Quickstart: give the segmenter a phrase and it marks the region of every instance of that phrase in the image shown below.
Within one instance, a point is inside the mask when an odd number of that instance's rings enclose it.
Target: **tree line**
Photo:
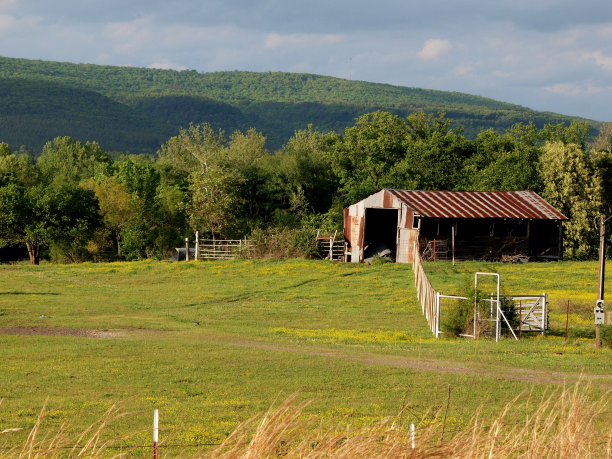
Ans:
[[[532,123],[517,123],[502,134],[488,128],[470,140],[442,114],[435,116],[419,112],[403,117],[379,110],[360,117],[342,133],[323,133],[311,127],[297,131],[282,148],[273,153],[266,150],[266,138],[255,129],[233,132],[229,137],[205,123],[188,125],[164,144],[155,155],[123,155],[112,157],[95,142],[82,143],[70,137],[58,137],[46,143],[37,157],[11,150],[7,143],[0,143],[0,246],[26,246],[31,262],[37,265],[42,257],[59,261],[162,258],[196,230],[205,238],[237,238],[248,236],[262,240],[272,237],[290,253],[310,254],[315,232],[342,230],[343,208],[383,188],[423,190],[535,190],[571,219],[565,224],[565,257],[586,259],[596,254],[598,233],[594,218],[611,212],[612,124],[605,125],[594,142],[588,142],[590,126],[586,123],[549,124],[540,129]]]

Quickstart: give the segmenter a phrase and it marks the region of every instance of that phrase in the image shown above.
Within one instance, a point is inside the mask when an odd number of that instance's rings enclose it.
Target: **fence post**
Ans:
[[[441,306],[441,302],[440,293],[436,291],[436,327],[435,334],[436,338],[438,338],[440,334],[440,324]]]
[[[522,300],[519,300],[519,339],[523,338],[522,337]]]
[[[186,261],[189,261],[189,239],[187,238],[185,238],[186,256]]]
[[[159,422],[158,413],[158,409],[154,409],[154,419],[153,440],[153,455],[154,459],[158,459],[158,420]]]
[[[548,297],[546,293],[544,291],[543,296],[543,303],[544,301],[542,312],[542,336],[544,336],[548,323]]]
[[[195,259],[196,261],[199,260],[199,231],[196,231],[195,236]]]

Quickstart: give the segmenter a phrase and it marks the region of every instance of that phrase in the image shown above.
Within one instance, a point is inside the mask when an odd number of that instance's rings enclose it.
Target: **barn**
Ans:
[[[347,246],[347,257],[353,262],[361,262],[385,250],[397,262],[409,263],[413,261],[413,252],[416,246],[424,259],[477,259],[492,260],[561,259],[563,244],[562,222],[568,219],[534,191],[475,191],[461,192],[439,191],[416,191],[384,189],[344,209],[344,235]]]

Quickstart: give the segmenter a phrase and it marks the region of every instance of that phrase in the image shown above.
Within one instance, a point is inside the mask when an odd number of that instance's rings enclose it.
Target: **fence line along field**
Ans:
[[[38,266],[0,265],[0,433],[0,448],[23,445],[45,402],[47,414],[42,425],[51,433],[63,427],[67,435],[81,433],[117,401],[124,415],[113,420],[101,434],[114,447],[151,444],[152,410],[160,410],[160,440],[167,445],[166,455],[191,454],[187,449],[171,451],[171,445],[218,444],[242,422],[297,392],[297,403],[312,400],[301,412],[328,421],[338,419],[356,429],[402,412],[402,422],[426,426],[436,422],[435,413],[448,405],[445,427],[449,432],[467,426],[474,413],[492,422],[516,396],[525,394],[521,400],[540,400],[549,391],[580,380],[589,387],[592,400],[603,397],[612,386],[611,326],[603,327],[604,349],[594,349],[588,313],[594,306],[597,288],[597,262],[568,262],[519,265],[472,263],[429,263],[424,266],[435,289],[458,294],[477,271],[498,271],[504,288],[511,294],[547,292],[551,303],[549,335],[502,341],[442,338],[435,340],[416,299],[412,266],[396,264],[361,265],[299,260],[277,261],[230,260],[214,262],[145,262]],[[570,339],[565,341],[565,305],[570,300]],[[538,403],[527,404],[511,416],[521,419]],[[131,452],[148,456],[148,450]],[[609,434],[610,424],[601,426]]]

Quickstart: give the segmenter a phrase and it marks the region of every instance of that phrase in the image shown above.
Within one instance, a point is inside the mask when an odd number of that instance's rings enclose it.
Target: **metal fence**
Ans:
[[[204,239],[197,242],[198,247],[197,251],[198,255],[198,259],[205,260],[214,260],[231,259],[239,257],[247,258],[251,255],[253,247],[252,242],[246,239],[234,240],[220,240]]]
[[[548,295],[544,293],[540,295],[522,295],[502,296],[503,299],[511,303],[515,312],[514,317],[517,324],[512,327],[515,332],[536,332],[544,335],[549,326],[548,317]]]
[[[544,334],[548,328],[548,297],[546,293],[539,295],[525,295],[501,296],[497,294],[483,300],[490,303],[490,312],[483,318],[474,304],[474,335],[465,334],[461,336],[477,338],[479,334],[477,323],[481,321],[494,322],[496,341],[500,338],[502,322],[505,322],[515,339],[523,332],[538,332]],[[466,297],[454,295],[444,295],[434,289],[425,272],[417,245],[415,242],[413,268],[418,299],[421,304],[423,313],[433,334],[438,338],[443,332],[441,328],[442,305],[443,299],[447,305],[451,301],[463,301],[470,300]],[[510,307],[514,310],[514,323],[510,322],[502,310],[500,303],[501,299],[511,303]],[[483,275],[499,275],[494,273],[476,273]]]

